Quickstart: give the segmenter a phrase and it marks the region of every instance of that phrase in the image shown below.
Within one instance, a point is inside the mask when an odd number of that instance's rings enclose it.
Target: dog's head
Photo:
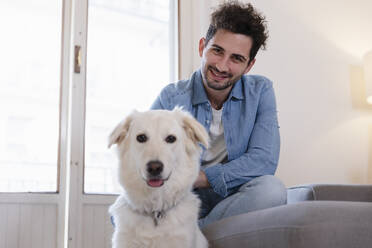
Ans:
[[[185,184],[191,187],[198,174],[199,168],[199,160],[201,148],[200,144],[206,147],[208,146],[208,135],[204,127],[200,124],[188,113],[180,109],[176,109],[172,111],[164,110],[152,110],[144,112],[134,112],[121,122],[113,131],[109,138],[109,147],[114,144],[118,144],[120,164],[119,174],[119,180],[124,188],[131,187],[129,184],[134,184],[138,187],[141,183],[150,188],[158,188],[164,185]]]

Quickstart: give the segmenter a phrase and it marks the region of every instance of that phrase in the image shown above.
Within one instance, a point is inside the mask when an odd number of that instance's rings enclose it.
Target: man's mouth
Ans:
[[[217,70],[218,69],[211,66],[209,66],[209,70],[214,78],[218,80],[223,80],[227,78],[230,78],[231,76],[231,74],[227,73],[226,72],[222,73]]]

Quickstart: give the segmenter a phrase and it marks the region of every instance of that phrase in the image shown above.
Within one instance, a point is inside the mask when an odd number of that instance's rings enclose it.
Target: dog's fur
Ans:
[[[115,229],[112,242],[114,248],[204,248],[208,246],[207,241],[201,232],[197,223],[200,201],[192,192],[192,186],[198,175],[201,148],[199,144],[208,147],[208,135],[203,126],[196,121],[191,115],[179,109],[171,111],[163,110],[153,110],[145,112],[134,112],[120,123],[114,130],[109,139],[109,146],[117,144],[120,163],[119,170],[119,181],[124,190],[110,209],[110,213],[114,217]],[[160,175],[162,186],[151,187],[149,183],[151,176],[147,170],[147,164],[151,161],[160,161],[163,165],[163,170]],[[148,139],[144,142],[139,142],[137,136],[144,134]],[[171,139],[167,139],[171,134],[177,140]]]

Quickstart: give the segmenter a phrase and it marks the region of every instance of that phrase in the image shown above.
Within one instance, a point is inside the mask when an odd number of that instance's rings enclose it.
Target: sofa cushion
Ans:
[[[372,241],[372,203],[360,202],[320,201],[306,201],[252,212],[227,218],[211,224],[205,227],[203,231],[210,243],[211,248],[247,247],[252,248],[280,247],[287,248],[323,248],[330,248],[371,247]]]

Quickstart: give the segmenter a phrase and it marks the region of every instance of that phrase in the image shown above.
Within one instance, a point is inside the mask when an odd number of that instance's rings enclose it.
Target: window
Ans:
[[[108,149],[108,136],[114,128],[132,109],[147,110],[162,88],[168,83],[176,79],[177,62],[176,29],[177,1],[165,0],[81,0],[77,1],[63,0],[59,1],[39,0],[2,0],[0,4],[0,110],[0,224],[0,240],[8,247],[16,247],[26,243],[29,247],[79,248],[84,247],[111,247],[110,236],[112,229],[107,209],[114,201],[119,190],[115,177],[117,164],[114,151]],[[73,56],[80,46],[80,73],[74,71]]]
[[[90,0],[89,7],[87,57],[86,111],[85,142],[85,193],[114,193],[120,191],[116,181],[116,173],[117,161],[113,150],[107,148],[109,134],[120,121],[133,110],[145,110],[149,108],[162,88],[168,83],[174,79],[170,71],[176,69],[170,66],[170,60],[174,55],[170,48],[173,41],[171,38],[173,34],[170,30],[172,19],[170,1],[166,0],[150,0],[114,1]]]
[[[35,0],[36,1],[6,0],[0,2],[0,30],[1,34],[0,45],[0,107],[1,111],[0,120],[0,192],[57,192],[57,174],[59,127],[59,106],[61,35],[62,7],[60,1]]]

